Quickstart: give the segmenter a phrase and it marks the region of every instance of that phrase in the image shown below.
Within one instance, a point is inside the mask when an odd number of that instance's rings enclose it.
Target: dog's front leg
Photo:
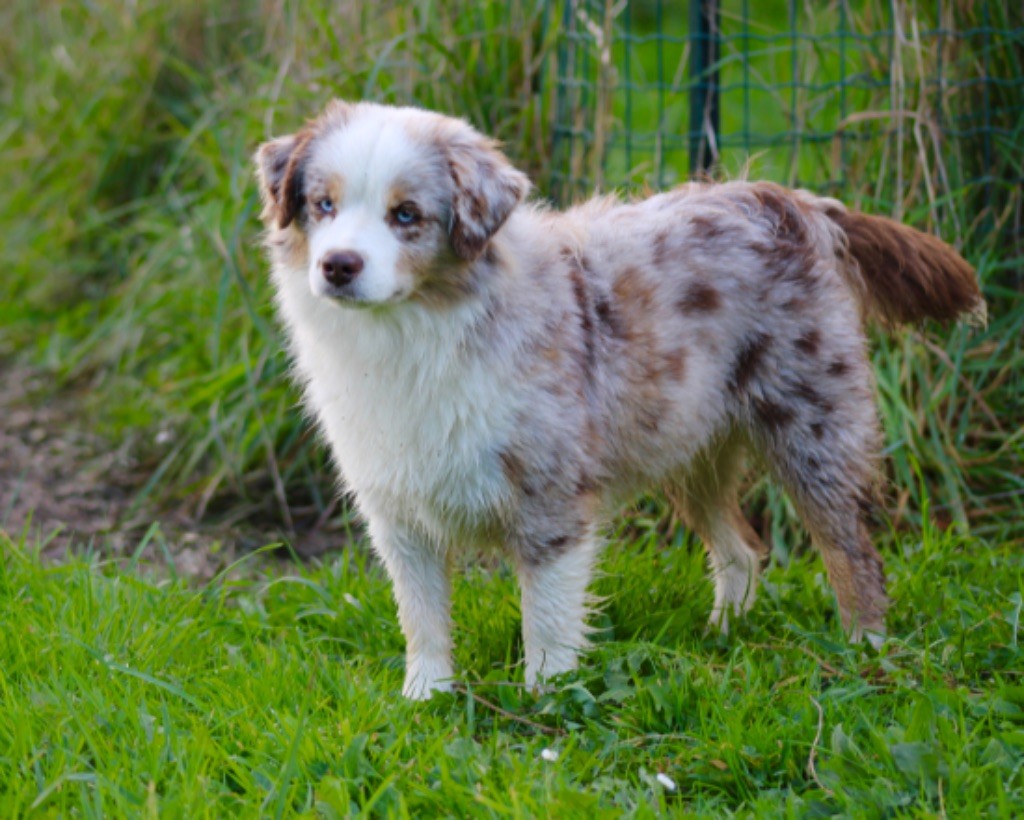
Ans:
[[[373,544],[384,563],[391,580],[398,609],[399,620],[406,640],[406,670],[403,693],[406,697],[417,700],[428,699],[434,691],[451,691],[453,673],[450,610],[450,588],[446,556],[443,551],[435,548],[401,529],[373,522],[370,527]]]
[[[575,669],[579,652],[587,646],[588,586],[597,549],[596,539],[588,534],[572,543],[560,543],[560,538],[548,543],[541,550],[527,552],[520,556],[518,573],[521,587],[522,624],[526,663],[525,680],[531,686],[549,677]]]

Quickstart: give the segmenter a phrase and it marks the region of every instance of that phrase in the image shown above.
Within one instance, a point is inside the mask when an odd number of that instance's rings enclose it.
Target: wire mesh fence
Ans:
[[[804,0],[695,0],[691,3],[662,0],[567,0],[557,5],[561,23],[555,75],[554,154],[551,179],[554,198],[566,201],[600,188],[665,188],[698,172],[759,176],[870,201],[898,216],[913,210],[939,220],[952,197],[977,196],[977,207],[1002,228],[1020,228],[1020,188],[1024,180],[1024,4],[981,1],[916,3],[887,0]]]

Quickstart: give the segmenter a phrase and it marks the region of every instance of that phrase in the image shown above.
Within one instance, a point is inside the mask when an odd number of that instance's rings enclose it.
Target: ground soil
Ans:
[[[139,492],[150,477],[153,465],[137,458],[138,440],[108,441],[85,429],[82,389],[66,388],[55,390],[46,375],[0,360],[0,534],[5,533],[13,542],[41,548],[44,558],[58,560],[71,551],[91,550],[115,560],[134,556],[155,521],[159,528],[151,533],[141,557],[158,564],[173,563],[176,573],[202,580],[208,578],[247,553],[273,543],[295,545],[279,549],[277,558],[318,556],[345,543],[337,526],[320,526],[290,533],[266,519],[224,524],[209,517],[198,521],[192,513],[193,503],[138,506]]]

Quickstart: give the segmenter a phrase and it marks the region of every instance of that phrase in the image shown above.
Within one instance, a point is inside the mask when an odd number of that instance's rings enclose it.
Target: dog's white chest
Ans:
[[[512,414],[510,397],[501,384],[501,375],[474,358],[461,355],[452,324],[398,329],[373,325],[373,317],[355,313],[350,324],[336,325],[329,334],[307,335],[304,328],[292,326],[300,367],[308,378],[307,396],[329,440],[344,479],[361,501],[389,507],[388,512],[447,536],[488,526],[508,491],[497,454],[510,433]]]

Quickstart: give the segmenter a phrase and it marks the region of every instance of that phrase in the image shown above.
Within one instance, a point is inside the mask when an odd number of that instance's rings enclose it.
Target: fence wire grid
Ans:
[[[663,0],[565,0],[554,5],[560,17],[555,70],[552,195],[565,202],[604,188],[663,189],[696,174],[761,177],[872,201],[898,216],[916,208],[938,219],[951,198],[968,194],[1002,226],[1020,225],[1018,190],[1024,182],[1024,4],[981,1],[920,3],[872,0],[817,2],[789,0],[696,0],[692,3]],[[1001,214],[1009,202],[1019,213]]]

